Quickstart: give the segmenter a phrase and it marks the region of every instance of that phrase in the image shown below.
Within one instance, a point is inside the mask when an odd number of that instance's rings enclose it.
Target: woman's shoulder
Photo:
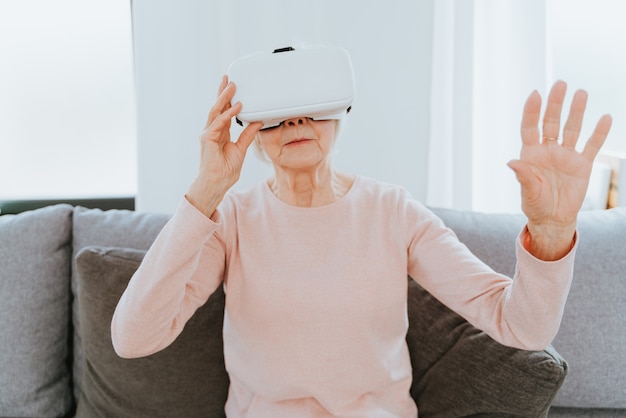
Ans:
[[[363,195],[384,199],[402,200],[409,199],[414,200],[406,188],[403,186],[364,176],[357,176],[357,180],[355,182],[355,187],[357,192]]]
[[[360,176],[355,184],[357,187],[357,194],[362,199],[366,200],[366,204],[383,208],[392,211],[396,211],[405,215],[411,214],[411,216],[423,219],[428,219],[434,216],[431,210],[425,205],[413,197],[406,187],[396,184],[367,177]]]

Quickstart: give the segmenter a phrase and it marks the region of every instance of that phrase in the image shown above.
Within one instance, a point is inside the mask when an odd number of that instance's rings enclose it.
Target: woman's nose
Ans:
[[[290,126],[302,125],[306,123],[308,119],[309,118],[303,117],[295,117],[297,118],[292,118],[285,121],[285,125]]]

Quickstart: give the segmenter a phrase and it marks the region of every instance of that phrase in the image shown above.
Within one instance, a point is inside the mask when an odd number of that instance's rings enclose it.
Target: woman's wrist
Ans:
[[[185,196],[189,202],[206,216],[211,218],[224,197],[229,188],[224,186],[205,181],[205,180],[199,177],[194,180]]]
[[[548,261],[553,261],[561,259],[569,253],[573,247],[576,230],[576,222],[565,225],[555,225],[535,224],[528,222],[526,229],[526,236],[524,242],[524,247],[535,257],[541,260]]]

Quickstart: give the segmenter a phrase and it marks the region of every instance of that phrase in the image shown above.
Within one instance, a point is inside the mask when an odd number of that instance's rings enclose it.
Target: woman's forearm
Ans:
[[[223,280],[224,258],[224,250],[221,243],[215,237],[216,224],[195,209],[185,200],[180,208],[160,233],[148,252],[139,268],[130,281],[116,308],[112,321],[111,328],[113,344],[118,355],[129,358],[146,356],[165,348],[178,336],[187,320],[191,317],[197,308],[203,304]]]

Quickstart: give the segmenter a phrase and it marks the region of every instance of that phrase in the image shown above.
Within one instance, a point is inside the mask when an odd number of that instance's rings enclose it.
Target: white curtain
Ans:
[[[506,164],[510,159],[517,158],[521,144],[519,129],[523,105],[527,96],[536,88],[544,96],[547,84],[547,66],[546,7],[545,0],[473,0],[469,1],[441,0],[435,3],[431,106],[431,131],[429,149],[427,203],[432,206],[449,207],[490,212],[518,212],[520,208],[519,186],[512,172]]]
[[[472,112],[473,68],[472,63],[473,39],[473,1],[458,2],[454,0],[439,0],[434,4],[433,23],[433,41],[431,95],[431,131],[429,147],[428,164],[427,203],[432,206],[470,209],[472,204],[472,189],[471,185],[472,165]]]

